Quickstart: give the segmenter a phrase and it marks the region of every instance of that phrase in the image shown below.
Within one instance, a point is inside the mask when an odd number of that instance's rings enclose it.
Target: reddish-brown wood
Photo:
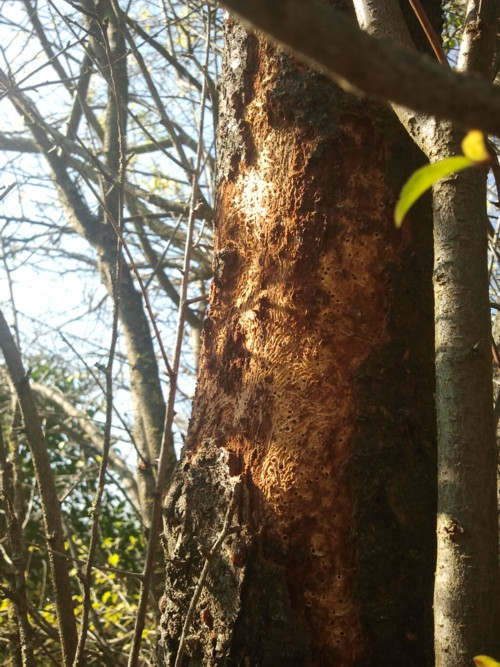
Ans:
[[[204,665],[431,665],[435,495],[433,385],[433,355],[430,216],[426,204],[414,210],[414,219],[399,232],[393,227],[393,208],[402,180],[417,166],[420,157],[387,111],[349,96],[234,23],[228,23],[220,118],[218,199],[215,235],[215,276],[205,325],[199,380],[183,461],[166,504],[167,601],[161,630],[165,664],[173,664],[183,621],[206,555],[221,530],[235,477],[241,478],[232,533],[214,556],[186,647],[186,663]]]

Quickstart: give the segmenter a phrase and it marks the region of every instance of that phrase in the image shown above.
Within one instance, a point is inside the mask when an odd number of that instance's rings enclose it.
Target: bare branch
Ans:
[[[162,441],[158,462],[157,485],[152,512],[151,525],[147,549],[145,566],[138,607],[137,617],[129,660],[128,667],[135,667],[137,664],[149,592],[161,526],[161,509],[168,479],[172,469],[171,451],[172,447],[172,428],[175,412],[175,403],[182,345],[186,317],[185,313],[188,297],[189,275],[190,271],[195,214],[199,198],[199,177],[203,151],[203,134],[207,87],[205,79],[200,104],[200,113],[198,130],[199,142],[192,184],[192,193],[186,240],[182,280],[175,345]],[[207,16],[206,37],[205,66],[207,66],[210,46],[210,31],[213,12],[209,11]]]
[[[89,447],[92,448],[94,455],[102,456],[103,444],[103,435],[97,430],[92,422],[86,414],[77,408],[55,387],[51,387],[34,382],[31,386],[33,391],[38,395],[47,399],[59,407],[71,418],[77,420],[80,427],[87,437],[89,442]],[[136,509],[139,514],[140,506],[137,485],[130,468],[112,448],[109,454],[111,463],[123,482],[131,503]]]
[[[349,17],[317,0],[305,3],[300,0],[276,0],[272,3],[265,0],[224,0],[222,4],[239,16],[247,26],[261,29],[296,57],[328,75],[346,90],[361,93],[440,118],[452,120],[464,127],[474,127],[495,135],[500,135],[500,89],[477,76],[454,72],[416,53],[381,39],[374,38],[362,32]]]
[[[60,507],[44,436],[29,381],[16,345],[2,311],[0,309],[0,348],[5,358],[9,373],[19,398],[24,421],[24,426],[34,463],[38,487],[43,507],[43,516],[46,539],[52,550],[64,553],[65,549]],[[76,650],[76,626],[71,595],[71,588],[67,561],[51,552],[50,561],[56,597],[56,605],[64,665],[70,665]]]

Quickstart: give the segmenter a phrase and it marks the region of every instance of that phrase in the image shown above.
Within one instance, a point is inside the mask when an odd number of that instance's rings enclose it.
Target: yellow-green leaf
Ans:
[[[116,567],[118,565],[120,558],[119,554],[115,553],[108,556],[108,562],[112,567]]]
[[[473,658],[474,664],[475,662],[476,667],[500,667],[500,663],[493,659],[484,655],[480,655]]]
[[[400,227],[406,214],[411,207],[425,191],[429,189],[432,185],[440,179],[453,173],[472,166],[476,163],[465,156],[457,156],[445,159],[436,163],[427,165],[414,172],[402,189],[395,211],[395,222],[397,227]]]
[[[462,141],[462,149],[465,156],[476,163],[482,163],[487,162],[491,159],[486,145],[485,138],[482,132],[478,130],[470,130]]]

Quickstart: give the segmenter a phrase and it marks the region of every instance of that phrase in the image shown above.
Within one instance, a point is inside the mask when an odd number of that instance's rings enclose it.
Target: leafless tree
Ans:
[[[90,589],[99,518],[99,506],[108,466],[150,536],[153,505],[167,484],[175,462],[174,445],[180,446],[187,423],[199,348],[199,338],[211,275],[212,218],[214,169],[214,113],[217,108],[218,15],[203,3],[137,2],[126,8],[115,0],[85,0],[81,2],[5,2],[0,19],[0,102],[6,121],[0,126],[2,259],[8,288],[4,294],[20,350],[38,353],[37,338],[51,339],[72,367],[95,377],[94,395],[101,393],[103,430],[96,429],[58,389],[35,382],[31,392],[78,422],[87,439],[87,449],[103,451],[88,562],[81,566],[84,585],[84,609],[90,610]],[[53,305],[53,324],[38,312],[32,320],[28,293],[22,280],[45,285],[48,303],[63,299],[63,306]],[[113,440],[135,448],[137,460],[126,468],[121,451],[113,448]],[[88,621],[83,621],[76,661],[83,661]],[[71,665],[77,647],[73,638],[65,647],[63,661]],[[57,289],[71,283],[74,299]],[[60,621],[72,617],[60,611]],[[62,641],[69,633],[60,628]],[[214,47],[207,49],[207,34]]]

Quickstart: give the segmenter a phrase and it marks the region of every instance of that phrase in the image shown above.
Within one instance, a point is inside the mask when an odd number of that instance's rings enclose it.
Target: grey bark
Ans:
[[[436,404],[438,419],[438,483],[439,493],[437,527],[438,548],[434,598],[436,663],[440,667],[468,664],[478,654],[496,655],[499,634],[498,615],[499,596],[496,479],[497,455],[492,412],[493,400],[491,374],[491,331],[488,292],[487,257],[487,230],[485,173],[468,171],[440,182],[434,188],[435,234],[435,256],[434,279],[436,333]],[[452,145],[453,134],[447,138],[446,145]]]
[[[496,447],[494,434],[491,374],[491,332],[488,291],[487,258],[487,230],[485,173],[477,170],[459,174],[438,183],[434,188],[434,285],[435,307],[436,406],[438,423],[438,507],[437,525],[438,545],[434,598],[436,664],[441,667],[465,664],[478,654],[496,653],[500,629],[498,613],[499,587],[496,488]],[[499,6],[497,0],[490,0],[479,5],[470,4],[459,55],[459,67],[471,74],[477,72],[491,77]],[[460,153],[460,140],[463,136],[460,125],[441,122],[397,107],[395,111],[408,132],[432,162]],[[379,16],[377,9],[380,4],[354,0],[359,20],[379,35],[398,36],[398,41],[409,48],[413,45],[399,12]]]

